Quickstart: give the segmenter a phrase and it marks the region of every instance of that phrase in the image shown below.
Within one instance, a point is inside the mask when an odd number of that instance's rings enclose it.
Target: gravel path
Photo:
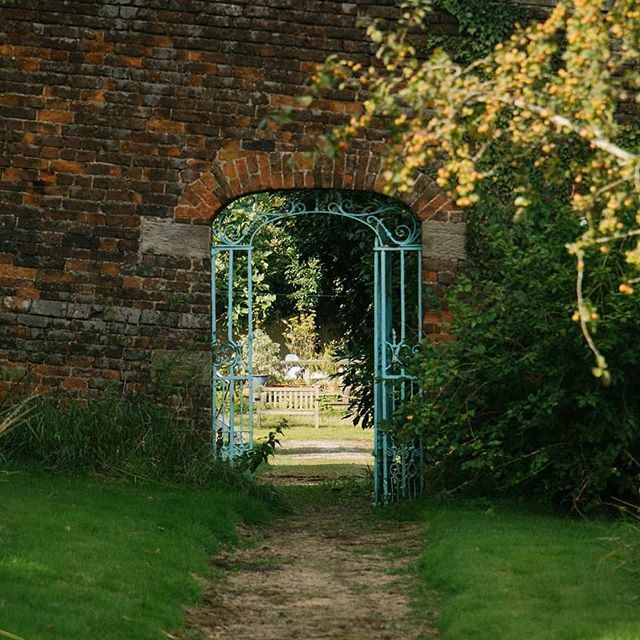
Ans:
[[[373,466],[372,443],[360,440],[329,439],[307,440],[286,439],[282,441],[282,446],[277,448],[274,462],[277,466],[281,461],[287,464],[310,464],[320,462],[327,464],[348,463],[363,466]]]

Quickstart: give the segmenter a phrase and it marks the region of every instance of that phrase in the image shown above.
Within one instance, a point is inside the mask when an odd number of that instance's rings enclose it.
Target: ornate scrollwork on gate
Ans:
[[[311,214],[315,215],[324,214],[356,220],[369,227],[375,233],[380,245],[403,246],[420,242],[420,226],[414,216],[404,208],[389,198],[373,194],[364,199],[338,191],[322,190],[320,191],[293,191],[273,192],[267,197],[263,194],[253,194],[240,198],[222,212],[215,222],[213,236],[213,245],[226,246],[250,246],[257,232],[267,224],[288,218]]]
[[[212,346],[211,352],[213,365],[218,369],[228,369],[233,366],[237,366],[241,362],[242,354],[242,350],[240,345],[233,341],[225,341],[217,340]]]
[[[424,462],[421,444],[417,441],[407,444],[397,443],[390,434],[381,434],[385,440],[384,447],[380,447],[385,453],[385,459],[384,464],[386,471],[383,481],[383,498],[386,503],[392,503],[404,499],[412,499],[420,495],[424,489]]]

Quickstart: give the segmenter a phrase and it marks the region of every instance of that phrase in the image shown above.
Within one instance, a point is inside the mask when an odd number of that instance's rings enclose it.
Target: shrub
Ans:
[[[282,378],[282,369],[279,346],[262,328],[255,328],[254,331],[252,344],[253,352],[253,372],[257,375],[268,375],[276,379]],[[243,357],[248,360],[248,342],[244,339],[243,346]]]
[[[318,334],[316,324],[316,317],[314,312],[301,313],[284,321],[286,329],[284,333],[284,337],[286,345],[290,353],[294,353],[304,360],[314,359],[317,355],[318,339]]]
[[[541,187],[539,201],[533,205],[530,217],[518,225],[511,224],[511,212],[499,203],[504,202],[497,191],[484,193],[468,224],[470,262],[451,299],[453,340],[439,349],[426,342],[416,362],[416,373],[424,387],[424,396],[411,401],[397,418],[397,430],[406,436],[423,435],[435,485],[449,490],[459,488],[526,492],[576,510],[615,498],[636,496],[639,484],[640,436],[640,333],[638,300],[614,294],[621,266],[610,256],[602,256],[587,285],[588,293],[601,313],[596,340],[609,361],[613,379],[608,387],[592,375],[592,357],[571,319],[575,304],[575,266],[563,247],[574,236],[579,223],[558,207],[549,191]]]

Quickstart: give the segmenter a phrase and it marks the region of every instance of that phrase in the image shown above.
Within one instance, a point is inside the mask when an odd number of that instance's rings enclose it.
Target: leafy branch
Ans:
[[[384,174],[388,193],[409,193],[420,173],[431,174],[461,208],[473,206],[480,198],[476,185],[494,175],[496,162],[515,168],[532,161],[551,183],[571,185],[566,196],[572,215],[583,222],[583,232],[566,246],[576,260],[577,320],[596,361],[593,373],[608,383],[607,363],[592,337],[599,315],[583,291],[585,266],[593,252],[617,251],[623,255],[627,266],[619,285],[620,294],[633,295],[640,265],[640,155],[622,144],[619,111],[640,87],[636,64],[640,51],[640,0],[618,0],[609,8],[604,0],[561,0],[545,19],[516,29],[512,36],[472,63],[463,62],[439,48],[425,57],[418,54],[414,34],[424,23],[432,3],[410,0],[396,29],[387,30],[374,22],[368,26],[368,35],[377,46],[377,63],[366,68],[352,60],[330,57],[313,77],[312,93],[317,96],[333,88],[351,89],[363,96],[362,110],[347,123],[334,129],[324,140],[328,149],[345,151],[352,140],[372,128],[384,130],[386,136]],[[517,219],[526,214],[535,195],[524,178],[513,193]],[[570,143],[579,151],[568,165],[560,160],[558,149]]]

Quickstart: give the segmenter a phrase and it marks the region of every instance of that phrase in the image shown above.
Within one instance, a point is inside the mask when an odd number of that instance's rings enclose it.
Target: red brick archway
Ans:
[[[244,150],[240,143],[234,141],[219,150],[215,163],[191,160],[182,175],[185,187],[175,210],[175,221],[196,224],[209,224],[217,212],[228,203],[241,195],[259,191],[301,188],[318,188],[356,190],[383,193],[384,187],[380,158],[372,153],[347,153],[335,159],[316,157],[306,153]],[[462,221],[462,213],[456,209],[447,195],[426,175],[421,175],[416,181],[412,193],[398,197],[422,220],[434,220],[457,223]]]

